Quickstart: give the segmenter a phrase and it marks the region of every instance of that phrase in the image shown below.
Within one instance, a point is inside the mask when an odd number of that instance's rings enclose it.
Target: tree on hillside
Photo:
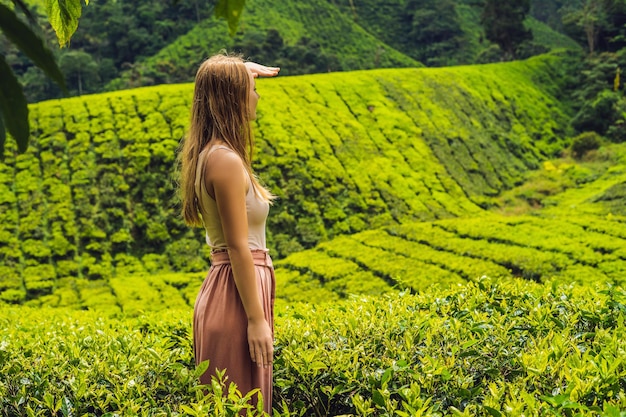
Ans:
[[[564,31],[571,37],[587,47],[588,55],[568,68],[575,81],[569,92],[573,107],[576,112],[570,124],[579,132],[594,132],[613,142],[626,142],[626,97],[621,75],[623,68],[626,68],[626,0],[578,0],[561,9]]]
[[[68,82],[68,87],[73,88],[78,95],[82,95],[84,90],[91,84],[95,84],[98,80],[98,68],[97,64],[93,59],[91,55],[83,51],[68,51],[59,57],[59,65],[61,70],[65,75]]]
[[[595,52],[599,34],[603,27],[607,25],[606,0],[585,0],[580,8],[569,7],[564,10],[563,23],[566,28],[573,26],[577,29],[581,29],[584,33],[589,53],[592,54]],[[571,28],[569,31],[572,32]]]
[[[547,24],[547,25],[560,32],[563,30],[562,17],[560,11],[565,5],[571,3],[571,0],[531,0],[530,15],[536,19]]]
[[[47,46],[41,35],[35,19],[25,0],[11,0],[12,8],[0,2],[0,32],[23,53],[51,79],[66,92],[65,79],[53,54]],[[12,69],[8,64],[4,51],[0,53],[0,108],[0,160],[4,155],[4,148],[7,132],[13,137],[17,144],[20,153],[27,149],[30,132],[28,117],[28,108],[23,88]],[[49,22],[55,31],[61,47],[67,45],[78,26],[78,21],[82,14],[83,0],[45,0],[45,7]],[[223,18],[227,20],[230,34],[234,36],[246,0],[214,0],[215,4],[215,18]],[[76,56],[68,61],[68,66],[75,64],[80,57]],[[82,88],[82,74],[79,70],[78,87]],[[26,18],[28,24],[19,17],[17,11]],[[85,5],[89,5],[89,0],[84,0]]]
[[[407,47],[418,51],[416,58],[420,61],[432,66],[441,65],[447,65],[446,59],[455,51],[459,50],[464,35],[456,8],[456,3],[452,0],[408,0],[405,6],[405,12],[409,20],[410,29],[407,35]]]
[[[524,26],[524,21],[530,10],[530,0],[485,0],[484,6],[481,16],[481,23],[485,31],[486,38],[490,41],[495,43],[500,47],[504,54],[504,59],[508,60],[516,58],[519,47],[525,42],[532,39],[532,32]]]
[[[573,38],[585,43],[590,54],[606,51],[616,52],[626,46],[626,0],[582,0],[578,6],[570,5],[562,9],[564,30]]]

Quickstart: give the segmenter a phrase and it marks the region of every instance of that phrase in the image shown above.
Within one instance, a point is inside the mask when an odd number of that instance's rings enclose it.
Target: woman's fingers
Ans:
[[[263,367],[271,366],[273,361],[273,345],[269,345],[261,343],[254,345],[251,344],[250,349],[251,360],[257,364],[257,366],[265,366]]]
[[[273,357],[273,345],[271,342],[267,344],[266,345],[264,352],[264,366],[270,366],[272,365]]]
[[[263,365],[263,355],[261,351],[260,352],[260,348],[258,351],[257,349],[256,361],[258,367],[259,365],[259,367]]]
[[[270,67],[266,66],[253,62],[246,62],[245,64],[255,78],[261,76],[269,77],[277,75],[280,69],[279,67]]]
[[[257,366],[267,366],[271,365],[273,357],[273,339],[271,329],[267,322],[264,320],[253,320],[248,323],[248,342],[251,360],[257,364]]]

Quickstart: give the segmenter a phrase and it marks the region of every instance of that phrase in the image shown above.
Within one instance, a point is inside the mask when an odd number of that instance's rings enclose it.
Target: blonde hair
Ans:
[[[251,185],[257,195],[266,201],[270,201],[275,197],[259,183],[251,168],[251,161],[254,145],[253,136],[250,124],[249,102],[250,88],[249,73],[242,58],[238,56],[224,54],[213,56],[202,63],[196,74],[190,126],[179,155],[181,168],[180,177],[180,188],[182,204],[182,215],[185,223],[191,226],[202,226],[198,200],[195,189],[195,182],[200,152],[216,139],[224,142],[239,155],[251,179]]]

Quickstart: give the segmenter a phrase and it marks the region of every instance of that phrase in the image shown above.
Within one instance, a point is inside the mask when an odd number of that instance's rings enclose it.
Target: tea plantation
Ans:
[[[491,416],[590,415],[623,416],[626,408],[624,352],[626,293],[616,287],[546,284],[514,279],[499,282],[485,279],[447,287],[434,286],[414,295],[404,292],[374,297],[356,297],[342,303],[310,305],[296,303],[280,309],[276,319],[277,336],[274,369],[274,416],[329,416],[344,415],[417,416],[422,415]],[[22,415],[125,415],[170,416],[233,415],[246,405],[236,390],[216,380],[204,395],[198,388],[191,344],[191,309],[173,309],[130,316],[92,311],[21,307],[4,308],[0,317],[0,414],[9,416]],[[261,415],[250,409],[248,415]]]
[[[261,79],[257,84],[261,98],[256,125],[255,168],[263,182],[279,197],[268,218],[268,241],[277,269],[277,304],[274,415],[295,416],[378,415],[382,416],[451,415],[527,416],[574,415],[626,416],[625,282],[626,272],[626,144],[605,145],[578,160],[568,157],[570,108],[559,100],[560,57],[550,54],[522,62],[433,69],[392,69]],[[152,87],[41,103],[30,106],[32,137],[28,152],[18,156],[10,139],[0,169],[0,415],[42,415],[235,415],[247,403],[228,381],[198,388],[191,346],[191,308],[209,263],[202,231],[186,228],[177,212],[175,153],[188,123],[191,84]]]

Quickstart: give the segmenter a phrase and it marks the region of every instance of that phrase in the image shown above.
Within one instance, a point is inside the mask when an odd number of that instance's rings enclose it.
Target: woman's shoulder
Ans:
[[[224,145],[215,145],[207,150],[207,154],[205,159],[206,163],[206,174],[211,177],[227,176],[231,177],[235,174],[241,173],[243,178],[245,175],[245,166],[240,156],[235,151]]]

